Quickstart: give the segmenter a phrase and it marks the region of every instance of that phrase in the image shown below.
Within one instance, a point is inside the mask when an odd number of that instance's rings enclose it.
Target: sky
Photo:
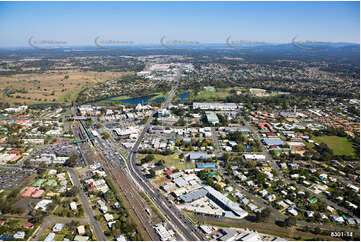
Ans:
[[[360,42],[360,2],[213,2],[50,2],[0,2],[0,47],[15,46],[27,46],[30,37],[34,40],[59,41],[71,45],[93,45],[96,37],[105,41],[131,41],[137,44],[151,43],[158,44],[164,35],[167,40],[190,41],[197,41],[201,43],[224,43],[228,37],[235,41],[252,41],[278,43],[288,43],[296,36],[298,41]]]

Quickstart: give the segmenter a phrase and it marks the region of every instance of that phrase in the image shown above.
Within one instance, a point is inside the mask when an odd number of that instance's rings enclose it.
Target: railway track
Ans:
[[[156,234],[152,226],[152,220],[145,211],[147,205],[143,199],[139,194],[137,189],[130,183],[128,179],[125,175],[119,168],[114,166],[103,154],[98,148],[96,142],[92,141],[91,140],[84,124],[80,121],[78,121],[78,130],[88,142],[86,143],[80,143],[79,146],[81,150],[86,146],[88,147],[87,152],[83,152],[82,155],[91,156],[90,160],[99,160],[102,164],[104,169],[111,181],[117,191],[121,196],[122,200],[129,209],[130,214],[133,220],[139,227],[144,228],[140,231],[144,240],[159,240],[159,238]]]
[[[142,236],[144,240],[159,240],[160,238],[156,235],[152,226],[152,218],[144,211],[147,206],[138,192],[129,182],[127,178],[122,171],[115,167],[104,158],[106,157],[102,157],[103,168],[109,176],[112,183],[121,195],[123,194],[122,199],[123,197],[123,202],[126,202],[129,208],[133,211],[135,216],[132,216],[133,220],[139,220],[135,222],[139,225],[141,225],[146,233],[147,234],[143,233]]]

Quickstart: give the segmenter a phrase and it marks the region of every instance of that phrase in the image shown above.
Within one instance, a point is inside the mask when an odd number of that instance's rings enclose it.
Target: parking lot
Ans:
[[[0,189],[7,190],[12,190],[14,189],[21,184],[24,180],[25,179],[33,173],[33,171],[13,168],[0,168]]]

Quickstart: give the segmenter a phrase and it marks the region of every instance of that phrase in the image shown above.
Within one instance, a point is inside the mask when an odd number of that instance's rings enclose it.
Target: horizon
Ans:
[[[226,39],[230,36],[236,41],[261,41],[271,44],[289,44],[296,35],[299,41],[306,41],[344,43],[355,43],[360,44],[360,2],[354,2],[51,2],[0,2],[0,33],[3,37],[0,41],[0,47],[22,47],[29,46],[28,42],[31,37],[40,40],[67,42],[71,46],[89,46],[94,45],[94,39],[100,37],[105,40],[126,41],[131,41],[139,45],[158,45],[163,35],[169,40],[186,41],[196,41],[202,44],[225,44]]]
[[[249,46],[249,49],[260,47],[272,46],[276,46],[293,45],[292,41],[288,41],[290,42],[277,42],[279,43],[273,42],[267,42],[260,44],[256,45],[248,44],[237,44],[240,46]],[[93,47],[97,49],[102,50],[102,48],[97,47],[96,44],[82,44],[84,45],[78,44],[79,45],[73,44],[75,45],[66,45],[52,48],[55,49],[67,49],[71,48],[88,47]],[[121,45],[128,48],[135,47],[150,46],[165,47],[160,43],[133,43],[135,44],[125,45]],[[193,47],[191,48],[194,49],[198,49],[195,47],[199,46],[210,45],[228,46],[226,42],[205,42],[203,43],[199,43]],[[0,46],[0,49],[15,49],[19,48],[26,49],[38,49],[26,44],[28,45],[14,46]],[[360,45],[360,43],[358,42],[333,42],[329,41],[327,42],[323,42],[324,44],[331,45],[341,45],[339,44],[348,45]],[[112,48],[116,49],[119,45],[108,45],[110,49]],[[187,46],[187,44],[180,44],[176,46]]]

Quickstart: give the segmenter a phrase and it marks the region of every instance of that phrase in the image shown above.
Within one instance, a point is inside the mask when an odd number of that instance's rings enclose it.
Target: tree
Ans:
[[[268,208],[263,209],[261,212],[257,212],[256,215],[256,221],[259,222],[263,222],[269,217],[271,213],[271,209],[267,207]]]
[[[102,135],[104,139],[109,139],[110,138],[110,134],[106,132],[103,132]]]
[[[76,196],[79,192],[79,188],[75,186],[72,186],[71,189],[70,188],[67,192],[66,190],[66,195],[67,197],[71,197]]]
[[[29,160],[25,160],[23,164],[24,164],[25,167],[30,167],[30,163],[31,164]]]
[[[150,162],[151,161],[155,159],[153,158],[155,158],[153,154],[148,154],[150,155],[145,156],[141,161],[142,164]]]
[[[292,217],[288,217],[284,222],[284,225],[287,227],[291,227],[295,226],[297,222],[296,218]]]
[[[76,166],[77,162],[77,158],[78,158],[77,154],[72,154],[66,162],[65,164],[70,167],[72,167]]]
[[[151,168],[150,173],[151,178],[154,178],[156,175],[154,170],[152,169]]]

